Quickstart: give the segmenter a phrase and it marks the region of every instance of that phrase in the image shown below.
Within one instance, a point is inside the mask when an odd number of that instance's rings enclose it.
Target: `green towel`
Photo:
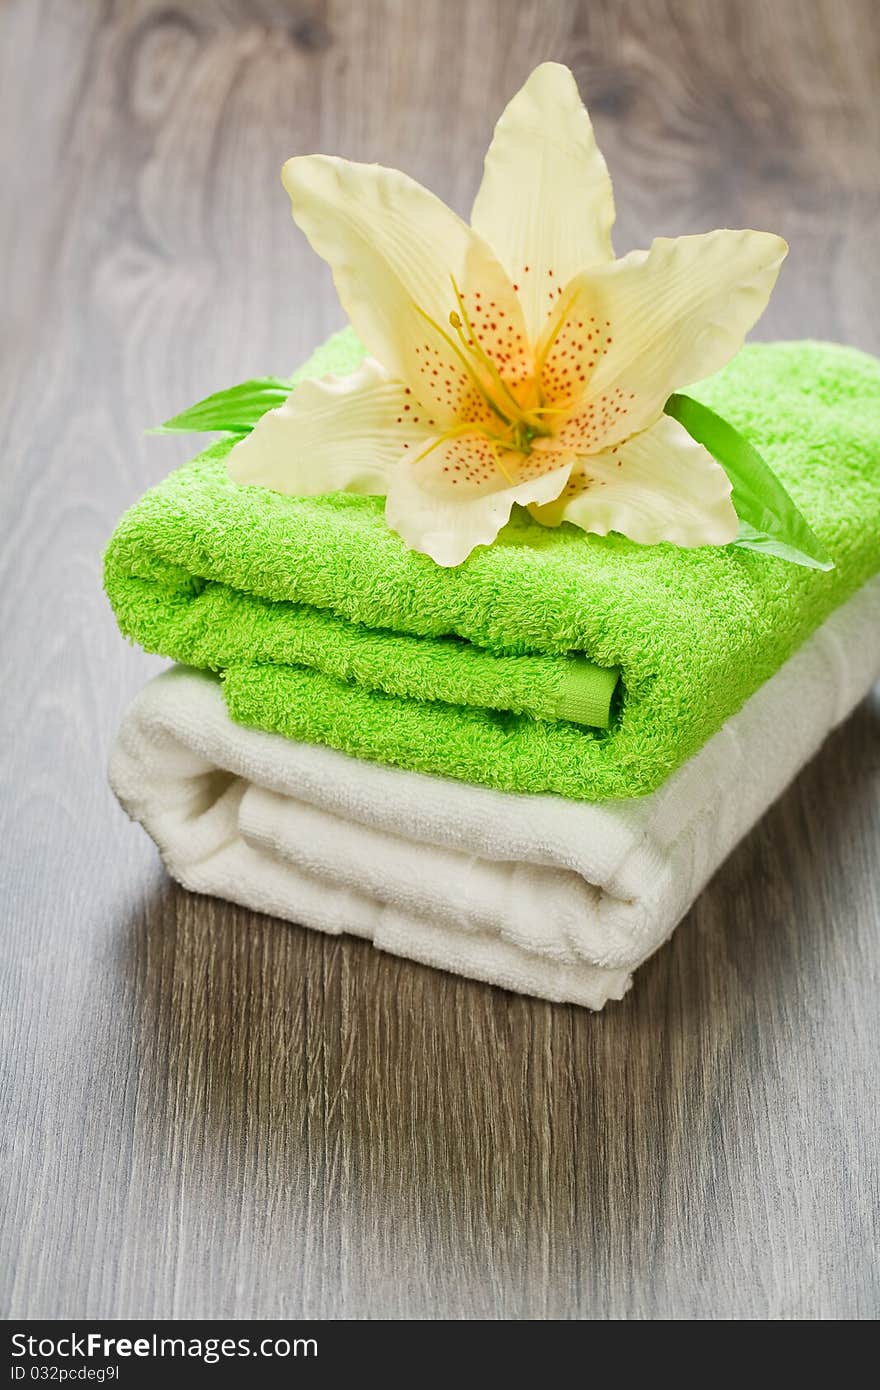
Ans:
[[[720,373],[692,392],[746,434],[776,470],[837,564],[823,573],[736,548],[642,547],[615,535],[599,539],[570,526],[549,530],[518,512],[493,546],[477,550],[459,569],[445,569],[407,548],[383,523],[383,500],[344,494],[298,500],[228,481],[224,461],[233,441],[224,438],[148,493],[122,519],[106,554],[105,582],[120,628],[147,649],[191,665],[221,671],[229,714],[238,722],[337,747],[358,756],[521,792],[554,792],[574,799],[597,800],[648,793],[706,741],[838,605],[880,568],[880,362],[853,349],[814,343],[749,345]],[[349,330],[321,347],[299,375],[351,371],[363,353]]]

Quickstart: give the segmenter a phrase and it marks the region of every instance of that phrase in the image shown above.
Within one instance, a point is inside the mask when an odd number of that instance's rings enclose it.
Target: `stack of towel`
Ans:
[[[106,588],[124,634],[183,665],[153,681],[129,709],[112,756],[111,781],[124,806],[155,838],[170,872],[184,885],[324,930],[365,935],[384,949],[524,992],[598,1007],[626,991],[633,969],[667,937],[719,863],[880,674],[880,388],[880,363],[852,349],[802,343],[746,347],[724,371],[692,391],[758,445],[836,562],[826,573],[739,549],[651,547],[515,517],[496,543],[451,571],[406,548],[384,524],[382,500],[346,494],[300,500],[230,482],[224,460],[234,440],[226,437],[147,494],[122,520],[106,554]],[[349,332],[325,344],[301,375],[351,371],[362,352]]]

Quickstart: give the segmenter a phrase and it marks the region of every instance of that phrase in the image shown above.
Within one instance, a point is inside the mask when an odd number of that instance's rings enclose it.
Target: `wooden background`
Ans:
[[[277,173],[286,155],[319,149],[399,165],[467,211],[495,116],[535,62],[554,56],[575,68],[616,182],[619,250],[663,234],[749,224],[784,233],[793,249],[759,336],[825,336],[880,350],[877,260],[880,114],[876,0],[326,0],[232,0],[201,3],[7,0],[0,8],[3,172],[2,569],[3,870],[1,1311],[26,1317],[321,1317],[858,1318],[880,1312],[878,1263],[880,705],[865,703],[716,877],[670,945],[639,973],[632,995],[600,1016],[505,994],[182,892],[165,879],[147,837],[123,819],[103,780],[108,745],[124,704],[159,663],[122,643],[100,590],[99,556],[120,511],[185,455],[189,441],[144,438],[143,429],[211,390],[258,373],[289,370],[340,319],[329,278],[292,225]]]

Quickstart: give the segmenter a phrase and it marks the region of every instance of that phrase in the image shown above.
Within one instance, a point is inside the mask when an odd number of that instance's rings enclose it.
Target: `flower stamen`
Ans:
[[[459,346],[443,328],[419,305],[415,303],[414,307],[421,317],[439,334],[460,360],[464,369],[472,384],[484,402],[507,426],[510,422],[487,391],[472,365]]]
[[[435,438],[423,451],[409,460],[413,464],[419,463],[432,452],[450,439],[472,432],[473,427],[468,424],[462,424],[451,428]]]
[[[464,350],[474,355],[510,404],[495,401],[496,411],[506,416],[508,424],[518,428],[521,424],[533,435],[543,435],[549,433],[536,418],[534,413],[524,409],[516,399],[495,364],[485,351],[471,323],[460,290],[453,276],[449,276],[460,312],[460,316],[453,311],[449,317],[450,324],[455,328]],[[523,451],[527,453],[530,436]]]
[[[450,276],[454,294],[459,307],[461,317],[453,311],[449,316],[450,323],[456,330],[465,350],[472,352],[510,403],[509,407],[503,408],[511,414],[511,423],[523,415],[521,408],[494,363],[483,348],[469,318],[462,296],[454,276]]]

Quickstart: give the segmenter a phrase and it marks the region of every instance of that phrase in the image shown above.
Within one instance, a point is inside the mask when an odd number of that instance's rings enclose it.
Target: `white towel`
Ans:
[[[627,990],[633,970],[665,941],[722,860],[880,676],[880,584],[877,577],[842,607],[698,754],[649,797],[594,806],[551,796],[516,795],[356,760],[342,753],[237,726],[229,720],[216,678],[177,667],[152,680],[126,712],[111,759],[110,782],[125,809],[155,839],[170,874],[188,889],[220,897],[322,931],[364,936],[384,950],[524,993],[599,1008]]]

